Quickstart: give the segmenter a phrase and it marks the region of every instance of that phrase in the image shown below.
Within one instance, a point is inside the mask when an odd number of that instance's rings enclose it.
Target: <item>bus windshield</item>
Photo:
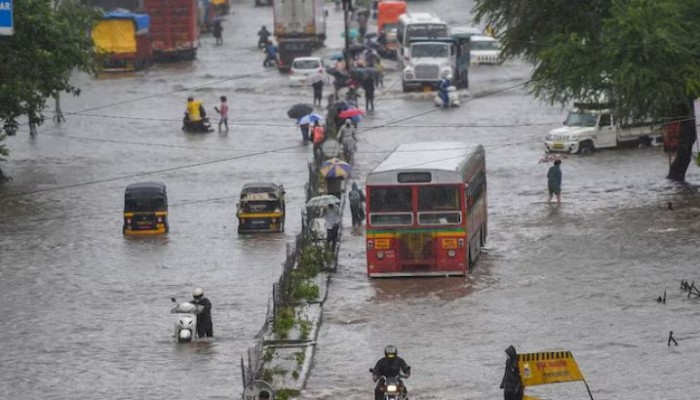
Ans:
[[[369,208],[370,212],[412,212],[412,193],[410,187],[375,187],[371,189],[371,193],[369,197]]]
[[[439,38],[448,36],[448,30],[446,24],[411,24],[407,26],[405,42],[410,43],[411,38],[422,37],[430,37]]]
[[[418,188],[418,211],[460,211],[459,192],[458,187],[454,186],[427,186]]]
[[[462,222],[460,205],[459,190],[458,186],[428,186],[418,188],[418,221],[419,225],[442,225],[459,224]]]

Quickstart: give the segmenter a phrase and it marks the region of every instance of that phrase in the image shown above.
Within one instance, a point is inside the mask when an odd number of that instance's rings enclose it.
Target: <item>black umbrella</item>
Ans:
[[[302,117],[312,113],[314,110],[314,106],[307,104],[300,103],[293,106],[288,110],[287,114],[289,118],[298,119]]]
[[[365,34],[365,39],[370,39],[378,37],[378,34],[374,32],[369,33]]]
[[[327,68],[325,71],[330,75],[337,79],[341,80],[342,81],[346,79],[347,79],[347,74],[334,68]]]
[[[371,79],[375,78],[377,74],[377,70],[374,68],[366,67],[364,68],[354,68],[350,70],[350,74],[354,79],[361,80]]]

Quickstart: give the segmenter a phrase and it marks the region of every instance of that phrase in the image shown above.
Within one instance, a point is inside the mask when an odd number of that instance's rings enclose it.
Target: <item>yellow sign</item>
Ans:
[[[546,352],[518,354],[518,366],[520,371],[522,383],[524,387],[563,382],[583,381],[584,379],[570,351],[562,351],[560,352]]]
[[[390,249],[390,245],[391,241],[388,239],[376,239],[375,242],[375,249]]]
[[[442,239],[442,247],[445,249],[456,249],[458,248],[458,244],[457,239]]]

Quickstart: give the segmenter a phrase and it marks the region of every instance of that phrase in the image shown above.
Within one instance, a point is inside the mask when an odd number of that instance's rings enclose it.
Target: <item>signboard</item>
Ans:
[[[547,384],[564,382],[583,381],[583,376],[579,369],[577,364],[570,351],[561,351],[559,352],[546,352],[518,354],[518,366],[520,371],[522,383],[524,387]]]
[[[0,35],[13,35],[14,33],[13,6],[13,0],[0,0]]]

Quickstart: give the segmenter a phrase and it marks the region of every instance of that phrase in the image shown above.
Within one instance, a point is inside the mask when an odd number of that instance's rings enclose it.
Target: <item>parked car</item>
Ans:
[[[320,57],[297,57],[292,63],[290,71],[290,79],[299,82],[306,82],[309,77],[310,76],[319,72],[324,73],[326,72]]]
[[[472,35],[470,38],[470,56],[472,64],[497,64],[501,63],[500,56],[500,44],[496,39],[490,36],[480,35]]]

